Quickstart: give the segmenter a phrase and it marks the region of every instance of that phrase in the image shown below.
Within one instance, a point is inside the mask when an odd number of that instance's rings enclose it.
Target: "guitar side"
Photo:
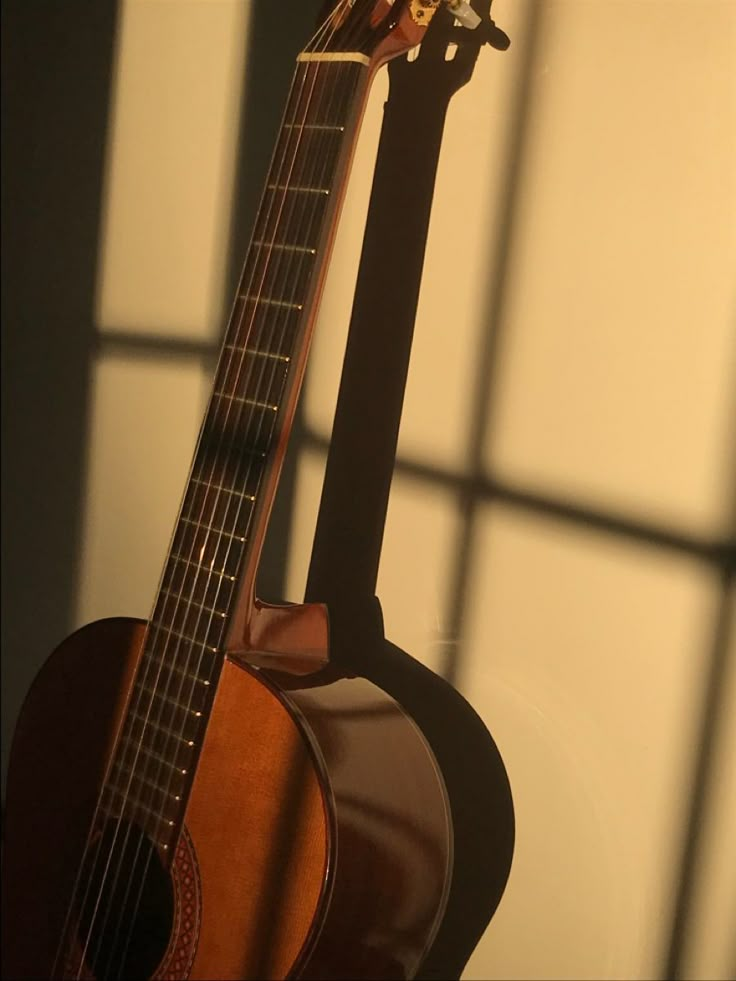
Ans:
[[[342,679],[323,686],[284,692],[272,680],[232,659],[226,659],[186,813],[185,828],[171,868],[175,913],[171,939],[155,978],[401,978],[414,976],[439,924],[447,893],[451,864],[451,827],[443,784],[421,734],[396,702],[366,679]],[[123,619],[93,623],[74,634],[53,653],[27,696],[13,743],[9,775],[3,873],[3,978],[51,978],[58,941],[106,764],[140,652],[144,625]]]

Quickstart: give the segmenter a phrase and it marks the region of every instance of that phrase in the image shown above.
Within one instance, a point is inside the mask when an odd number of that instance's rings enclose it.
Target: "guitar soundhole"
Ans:
[[[144,979],[152,977],[168,948],[174,919],[174,891],[171,877],[162,864],[157,850],[146,834],[136,824],[123,820],[111,819],[105,824],[96,848],[90,854],[82,882],[89,883],[78,919],[78,940],[87,967],[98,981],[133,978]]]

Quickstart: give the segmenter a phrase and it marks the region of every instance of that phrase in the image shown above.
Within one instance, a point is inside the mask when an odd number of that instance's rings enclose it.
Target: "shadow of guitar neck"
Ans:
[[[481,42],[461,43],[452,62],[445,60],[446,40],[452,21],[441,12],[435,17],[416,60],[399,59],[389,64],[390,90],[382,129],[345,358],[306,590],[306,601],[327,603],[330,612],[331,664],[336,670],[365,676],[397,699],[414,718],[432,747],[444,776],[452,810],[455,835],[454,870],[446,916],[421,971],[420,978],[457,978],[494,913],[507,883],[514,846],[514,813],[509,783],[499,751],[480,717],[453,687],[384,638],[379,602],[374,597],[415,321],[436,172],[446,114],[452,95],[471,78]]]

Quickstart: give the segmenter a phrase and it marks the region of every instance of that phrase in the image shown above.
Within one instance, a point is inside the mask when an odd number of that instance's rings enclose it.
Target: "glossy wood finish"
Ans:
[[[202,925],[191,977],[200,979],[285,978],[298,956],[317,918],[327,873],[329,807],[323,795],[312,752],[294,719],[277,695],[242,665],[225,661],[185,820],[195,848],[202,885]]]
[[[348,679],[286,694],[270,679],[228,658],[218,689],[185,819],[201,886],[201,919],[190,978],[401,978],[413,976],[442,916],[450,870],[450,825],[443,785],[418,730],[393,700],[364,679]],[[3,978],[48,978],[114,730],[140,649],[144,626],[134,621],[114,620],[88,626],[67,640],[50,658],[26,700],[14,741],[9,772],[3,890]],[[170,969],[177,959],[168,955],[166,977],[181,977]],[[182,937],[172,937],[170,954],[181,945]]]
[[[303,714],[322,757],[334,805],[333,890],[316,946],[299,976],[312,979],[380,978],[414,978],[437,930],[445,906],[452,867],[452,840],[451,819],[443,782],[422,734],[396,701],[365,678],[344,678],[324,686],[289,692],[289,697]]]
[[[136,660],[139,625],[133,621],[109,620],[85,626],[56,649],[37,676],[25,700],[14,735],[7,780],[2,879],[2,978],[49,978],[62,929],[73,882],[81,857],[120,713]]]
[[[320,604],[274,605],[256,600],[246,621],[243,639],[230,651],[240,655],[248,664],[258,667],[267,667],[294,675],[309,675],[327,667],[329,663],[329,623],[326,605]]]

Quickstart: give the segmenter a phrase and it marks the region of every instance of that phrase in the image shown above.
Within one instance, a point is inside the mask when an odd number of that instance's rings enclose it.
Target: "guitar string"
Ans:
[[[288,141],[285,148],[285,157],[288,152]],[[266,261],[266,269],[264,269],[264,277],[267,270],[268,263]],[[259,424],[259,429],[262,424],[263,417],[261,417]],[[195,627],[194,631],[193,631],[196,636],[198,627]],[[180,693],[183,686],[183,682],[180,682]],[[228,551],[232,546],[232,542],[228,547]],[[211,625],[212,615],[211,613],[210,620],[210,627]],[[308,73],[309,72],[305,73],[305,78],[308,77]],[[295,149],[295,157],[296,155],[296,150],[298,150],[298,145]],[[189,704],[191,705],[191,696],[190,694]],[[230,410],[230,406],[228,406],[228,415]],[[171,779],[169,782],[169,788],[170,790]],[[114,894],[114,885],[113,887],[112,894]],[[284,199],[286,196],[286,191],[284,194]],[[160,773],[160,764],[159,766],[159,775]],[[102,931],[104,934],[104,925]],[[261,375],[264,371],[262,368]],[[125,905],[125,899],[124,902],[123,909]],[[200,656],[200,663],[201,661],[201,654]],[[315,81],[316,79],[316,73],[315,75]],[[274,373],[272,370],[272,376]],[[240,506],[242,507],[242,501]],[[191,651],[190,653],[190,659],[191,657]],[[127,892],[126,894],[126,900],[127,898]],[[124,851],[124,846],[123,847],[123,853]],[[184,732],[184,729],[181,730]],[[256,267],[252,267],[255,269]],[[149,711],[150,713],[150,706]],[[135,868],[135,861],[134,866]],[[114,942],[113,947],[114,949]],[[191,608],[191,602],[190,605]],[[199,623],[199,617],[198,620]],[[160,671],[159,674],[160,677]],[[167,740],[168,743],[168,737]],[[231,359],[232,361],[232,356]],[[211,576],[211,571],[210,574]],[[129,783],[130,785],[130,780]],[[109,909],[108,912],[109,914]]]
[[[64,945],[65,936],[68,931],[69,920],[79,888],[79,881],[94,833],[99,815],[101,800],[99,798],[93,819],[93,825],[87,840],[86,844],[80,864],[79,871],[73,890],[71,903],[67,913],[60,943],[60,947]],[[83,909],[86,902],[90,886],[94,876],[94,868],[90,872],[90,876],[88,880],[88,886],[83,900],[80,907]],[[327,26],[328,28],[332,15],[317,32],[314,39],[319,39],[320,34],[324,32]],[[58,949],[54,964],[54,970],[58,963],[59,957],[61,953],[61,949]],[[82,968],[87,945],[85,945],[85,952],[83,952],[80,964],[80,971]],[[112,765],[114,762],[114,753],[111,759],[111,764],[109,769],[112,769]],[[129,793],[132,780],[128,783],[127,793]],[[107,780],[103,785],[103,795],[107,785]],[[121,815],[118,819],[118,829],[116,829],[116,835],[119,827]],[[137,762],[137,753],[136,758],[133,762],[133,768],[135,768],[135,762]],[[296,72],[294,82],[296,82],[298,75]],[[114,848],[114,842],[110,849]],[[306,77],[306,71],[303,76]],[[197,458],[195,453],[195,462]],[[146,666],[150,668],[150,664]],[[140,693],[139,695],[139,702],[140,700]],[[100,798],[103,797],[101,793]],[[99,895],[98,897],[98,904],[99,902]],[[91,925],[90,927],[90,934],[91,932]],[[89,940],[89,933],[88,935],[88,942]],[[302,79],[303,84],[304,79]]]

